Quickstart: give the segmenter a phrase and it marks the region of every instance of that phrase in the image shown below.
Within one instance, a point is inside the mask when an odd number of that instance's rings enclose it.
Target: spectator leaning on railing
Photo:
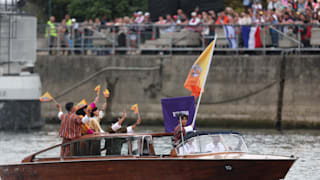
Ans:
[[[129,53],[135,53],[140,44],[146,42],[144,41],[158,38],[159,33],[178,32],[187,30],[200,33],[206,45],[209,41],[208,37],[212,38],[218,28],[223,31],[230,48],[242,47],[249,48],[249,40],[257,27],[261,27],[263,36],[267,36],[271,40],[271,44],[263,44],[269,47],[278,47],[280,41],[288,35],[292,38],[299,40],[303,43],[305,47],[310,46],[311,31],[312,27],[310,24],[316,25],[320,23],[320,0],[267,0],[267,5],[263,7],[260,0],[250,1],[244,0],[243,3],[247,7],[245,12],[236,12],[230,7],[228,7],[217,15],[213,10],[199,12],[199,8],[195,8],[188,18],[187,14],[181,9],[177,9],[176,14],[165,14],[165,18],[159,15],[158,21],[152,22],[150,18],[150,13],[139,11],[130,16],[122,17],[117,17],[112,20],[108,20],[104,15],[100,21],[99,17],[95,18],[94,22],[90,19],[78,24],[67,14],[59,25],[55,24],[55,20],[52,16],[47,24],[46,33],[46,37],[48,37],[49,54],[52,54],[52,48],[56,48],[56,39],[65,54],[64,48],[73,48],[68,50],[75,53],[88,52],[92,49],[92,53],[98,55],[106,55],[106,50],[102,51],[98,49],[93,50],[93,31],[104,33],[104,31],[111,32],[117,35],[116,44],[112,47],[131,47]],[[107,46],[98,46],[101,48],[107,48]],[[256,37],[261,36],[257,32]],[[85,48],[81,52],[79,48]]]

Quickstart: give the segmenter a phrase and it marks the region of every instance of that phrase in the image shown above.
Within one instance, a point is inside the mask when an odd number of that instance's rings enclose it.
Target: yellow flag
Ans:
[[[76,106],[77,109],[80,109],[86,106],[87,105],[87,101],[84,99],[82,99]]]
[[[101,94],[100,93],[101,86],[99,85],[97,85],[94,90],[97,92],[97,95]]]
[[[105,91],[103,93],[106,98],[108,98],[110,95],[110,93],[108,89],[105,89]]]
[[[138,104],[135,104],[131,106],[131,110],[133,110],[135,114],[138,114],[139,113]]]
[[[199,97],[201,90],[202,86],[203,88],[203,83],[205,83],[206,76],[209,69],[214,48],[214,41],[212,41],[209,45],[201,54],[193,65],[184,84],[184,87],[190,91],[191,91],[193,96],[198,97]]]
[[[53,100],[53,98],[49,92],[47,92],[41,96],[40,99],[41,102],[48,102]]]

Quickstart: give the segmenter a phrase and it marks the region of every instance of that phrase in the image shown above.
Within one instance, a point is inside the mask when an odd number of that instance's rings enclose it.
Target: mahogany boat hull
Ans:
[[[15,180],[22,179],[26,180],[45,179],[74,180],[72,179],[114,179],[137,180],[163,180],[167,179],[182,180],[211,180],[215,179],[220,180],[276,180],[283,179],[296,159],[291,158],[278,160],[274,159],[225,159],[204,159],[164,158],[131,158],[129,159],[94,159],[66,161],[44,162],[25,163],[9,165],[0,165],[0,180]]]

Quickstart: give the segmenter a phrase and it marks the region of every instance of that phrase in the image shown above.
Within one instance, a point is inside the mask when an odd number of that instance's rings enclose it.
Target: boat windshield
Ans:
[[[141,155],[143,149],[141,143],[142,139],[148,139],[143,136],[132,136],[130,137],[104,137],[76,140],[70,143],[67,143],[62,146],[69,149],[69,155],[66,155],[62,158],[91,157],[115,156],[137,156]],[[61,146],[56,146],[56,147],[49,150],[44,151],[36,155],[35,160],[38,160],[52,158],[60,158],[60,154]]]
[[[185,140],[184,144],[182,143],[181,143],[176,147],[176,151],[178,155],[198,154],[207,153],[211,153],[232,152],[248,152],[247,147],[243,139],[239,134],[234,134],[231,133],[227,134],[214,134],[200,135],[194,136]]]

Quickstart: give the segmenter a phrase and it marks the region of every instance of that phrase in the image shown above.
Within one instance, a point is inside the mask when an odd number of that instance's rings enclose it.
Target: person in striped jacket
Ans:
[[[79,116],[75,114],[76,108],[73,102],[70,102],[66,103],[65,108],[68,111],[65,113],[62,112],[62,109],[60,104],[56,104],[57,108],[59,108],[58,118],[62,121],[61,122],[59,133],[59,136],[63,138],[61,149],[61,157],[70,156],[70,144],[68,145],[63,145],[63,144],[71,142],[72,140],[80,137],[81,135],[81,124],[85,124],[88,120],[89,122],[88,114],[84,117]]]

